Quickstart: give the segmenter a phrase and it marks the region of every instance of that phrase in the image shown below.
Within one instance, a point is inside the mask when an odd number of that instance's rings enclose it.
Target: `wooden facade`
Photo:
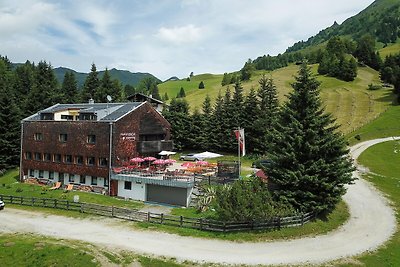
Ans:
[[[173,150],[173,145],[170,133],[170,125],[161,114],[157,111],[147,102],[142,103],[78,104],[55,105],[23,120],[22,127],[20,179],[32,176],[39,178],[45,178],[55,181],[74,183],[94,185],[104,187],[109,193],[116,190],[111,190],[110,185],[115,184],[110,181],[112,166],[121,166],[126,161],[133,157],[140,156],[155,155],[163,150]]]

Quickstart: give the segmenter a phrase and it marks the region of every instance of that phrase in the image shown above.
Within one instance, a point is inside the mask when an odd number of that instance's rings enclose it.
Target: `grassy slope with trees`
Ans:
[[[391,89],[368,90],[368,84],[380,84],[379,76],[378,72],[368,67],[363,67],[358,69],[358,76],[353,82],[345,82],[332,77],[318,75],[317,78],[321,83],[321,97],[326,107],[326,112],[331,112],[341,126],[342,132],[349,133],[379,116],[385,110],[392,100]],[[170,97],[177,94],[182,86],[185,89],[186,97],[192,112],[196,109],[201,110],[201,106],[206,95],[209,95],[213,103],[220,91],[223,95],[227,86],[221,86],[222,75],[213,75],[209,74],[195,76],[189,81],[169,81],[159,85],[160,95],[164,95],[166,91]],[[297,65],[290,65],[290,66],[266,73],[273,79],[278,91],[278,96],[281,103],[285,100],[285,96],[292,90],[290,85],[294,80],[294,76],[298,69]],[[251,88],[259,88],[258,82],[266,71],[256,71],[252,76],[250,80],[242,83],[244,94],[248,94]],[[198,85],[200,81],[204,81],[205,85],[205,89],[198,89]],[[317,65],[314,65],[312,69],[313,73],[317,74]],[[233,89],[233,85],[228,86]]]

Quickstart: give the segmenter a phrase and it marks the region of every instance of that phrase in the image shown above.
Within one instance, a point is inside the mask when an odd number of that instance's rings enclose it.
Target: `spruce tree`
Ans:
[[[256,118],[254,122],[254,128],[253,130],[254,134],[257,138],[254,139],[254,153],[264,155],[268,154],[268,150],[272,141],[271,139],[273,135],[272,130],[275,126],[277,120],[277,116],[279,109],[279,105],[276,86],[271,78],[267,78],[264,74],[259,81],[260,86],[257,94],[259,98],[259,106],[260,114]]]
[[[211,137],[210,142],[211,146],[215,148],[216,150],[220,151],[224,149],[224,141],[226,137],[224,131],[223,127],[226,127],[226,123],[225,121],[226,115],[224,111],[224,100],[221,94],[221,92],[219,92],[215,101],[213,111],[211,117]]]
[[[65,104],[66,103],[76,103],[78,100],[78,91],[77,82],[75,76],[73,72],[68,71],[68,72],[65,73],[64,78],[62,85],[62,91],[64,95]]]
[[[339,201],[346,190],[344,186],[353,181],[352,174],[353,169],[352,164],[347,155],[348,151],[345,140],[337,130],[338,126],[334,125],[334,120],[331,115],[325,113],[320,99],[318,87],[320,83],[313,77],[309,68],[303,63],[292,86],[294,90],[288,95],[288,100],[284,105],[280,113],[279,121],[274,132],[274,141],[271,145],[271,158],[275,164],[268,170],[270,184],[273,189],[273,195],[277,200],[285,202],[302,211],[314,211],[318,212],[331,211]]]
[[[243,111],[245,115],[243,119],[242,127],[245,129],[246,143],[246,150],[248,153],[252,153],[255,151],[255,147],[260,137],[259,132],[255,124],[257,120],[260,116],[260,112],[259,105],[256,92],[252,86],[249,93],[246,97],[244,103],[244,107]],[[263,132],[264,129],[260,129],[260,132]]]
[[[105,103],[109,100],[107,100],[107,95],[110,95],[113,100],[114,100],[119,96],[113,95],[114,87],[113,89],[114,85],[110,75],[108,69],[106,68],[100,82],[100,86],[94,91],[93,100],[94,98],[95,102],[101,103]]]
[[[211,102],[210,96],[207,94],[203,102],[202,107],[202,113],[201,115],[203,124],[202,133],[201,131],[202,139],[202,149],[208,150],[212,150],[212,116],[213,110]]]
[[[100,83],[97,72],[96,65],[93,63],[91,67],[91,71],[88,75],[84,83],[80,98],[81,98],[81,102],[86,103],[88,102],[88,100],[95,97],[95,93],[98,89],[100,87]]]
[[[6,63],[0,58],[0,129],[3,129],[0,132],[0,169],[9,169],[18,166],[19,162],[20,138],[20,124],[21,114],[15,100],[14,92],[12,88],[12,84],[13,74],[7,67]]]
[[[40,61],[34,71],[34,84],[28,95],[25,107],[27,114],[31,114],[35,113],[40,110],[47,108],[57,103],[63,102],[63,98],[60,90],[58,84],[56,77],[52,68],[50,64],[49,64],[44,61]]]

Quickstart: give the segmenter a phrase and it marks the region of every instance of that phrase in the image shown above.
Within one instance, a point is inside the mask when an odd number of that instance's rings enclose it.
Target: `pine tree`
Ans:
[[[63,103],[76,103],[78,100],[78,91],[77,82],[75,76],[73,72],[68,71],[68,72],[65,73],[64,78],[62,85],[62,91],[65,97],[64,100],[66,101]]]
[[[29,114],[25,109],[26,105],[27,97],[34,86],[34,79],[35,65],[30,63],[29,61],[26,61],[26,63],[17,67],[15,70],[14,74],[15,82],[14,82],[16,98],[16,103],[21,109],[22,114],[25,115],[29,115]]]
[[[204,83],[202,80],[199,84],[198,88],[200,89],[204,89],[205,87]]]
[[[161,100],[161,97],[159,93],[159,89],[157,84],[154,84],[154,85],[151,92],[152,97],[156,99]]]
[[[215,101],[213,111],[211,117],[211,137],[210,142],[212,147],[219,151],[224,150],[224,144],[223,142],[226,138],[223,127],[227,126],[226,125],[225,118],[226,120],[226,115],[224,111],[224,101],[220,91]]]
[[[80,98],[81,98],[81,102],[87,103],[89,99],[93,98],[94,99],[96,91],[97,91],[100,86],[100,82],[98,76],[96,65],[93,63],[91,67],[91,71],[88,75],[84,83]]]
[[[21,114],[15,100],[14,92],[12,86],[13,74],[8,68],[6,62],[0,58],[0,129],[3,129],[0,132],[0,169],[9,169],[18,166],[19,162],[20,138],[20,124]]]
[[[249,93],[246,97],[243,106],[244,106],[243,111],[244,115],[242,126],[245,130],[246,142],[246,151],[249,153],[253,153],[257,144],[258,139],[259,140],[260,136],[256,128],[256,124],[255,124],[257,120],[260,116],[259,102],[257,98],[257,94],[252,86]],[[265,129],[261,129],[262,132]]]
[[[231,107],[231,111],[230,116],[231,116],[232,130],[238,127],[238,126],[242,126],[243,122],[243,117],[246,116],[242,111],[243,107],[243,103],[244,99],[243,94],[243,88],[240,81],[238,80],[235,84],[232,99],[230,103]]]
[[[50,64],[49,64],[44,61],[40,61],[35,69],[34,76],[34,84],[28,95],[25,109],[27,114],[31,114],[35,113],[40,110],[47,108],[57,103],[63,102],[63,97],[59,88],[57,80],[53,70]]]
[[[107,95],[110,95],[113,100],[119,96],[113,95],[114,87],[113,82],[109,73],[108,69],[106,68],[104,72],[103,76],[100,82],[100,86],[94,91],[93,100],[94,98],[95,102],[101,103],[105,103],[109,100],[107,100]]]
[[[163,98],[163,101],[168,101],[169,99],[168,93],[166,91]]]
[[[168,109],[164,109],[163,114],[166,119],[171,123],[171,134],[174,141],[174,146],[178,149],[183,149],[187,147],[191,142],[190,137],[191,139],[191,134],[190,134],[192,126],[189,111],[189,106],[188,102],[184,99],[177,99],[173,98],[170,103]]]
[[[277,94],[277,90],[272,79],[266,77],[264,74],[259,81],[260,86],[257,94],[259,98],[259,108],[260,112],[259,116],[255,117],[254,128],[253,130],[256,137],[257,137],[254,141],[254,153],[263,155],[268,154],[268,149],[272,141],[273,129],[277,120],[277,116],[279,109],[279,104]]]
[[[281,110],[279,121],[274,132],[274,140],[271,151],[273,163],[273,167],[268,170],[271,185],[275,187],[273,195],[277,200],[287,203],[299,210],[306,211],[312,210],[318,212],[331,211],[339,201],[346,190],[344,186],[353,181],[352,175],[353,167],[347,155],[346,143],[342,135],[336,131],[339,126],[333,125],[334,121],[330,114],[326,114],[322,106],[318,88],[320,83],[313,77],[309,68],[303,63],[292,86],[294,90],[289,94],[288,99]]]
[[[201,115],[203,123],[202,134],[202,145],[203,143],[202,149],[208,150],[212,150],[212,116],[213,110],[211,102],[210,96],[207,94],[203,102],[202,107],[202,113]]]

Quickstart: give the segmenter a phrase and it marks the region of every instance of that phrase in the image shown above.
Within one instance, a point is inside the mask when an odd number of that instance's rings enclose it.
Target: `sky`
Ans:
[[[63,66],[82,72],[89,72],[93,62],[99,70],[114,68],[128,70],[132,72],[148,72],[163,80],[176,76],[182,79],[190,74],[231,72],[241,69],[246,61],[266,54],[275,55],[283,52],[297,41],[305,40],[337,21],[339,23],[365,9],[374,0],[207,0],[64,0],[0,0],[0,55],[6,56],[13,62],[23,63],[27,60],[35,62],[45,60],[55,67]]]

